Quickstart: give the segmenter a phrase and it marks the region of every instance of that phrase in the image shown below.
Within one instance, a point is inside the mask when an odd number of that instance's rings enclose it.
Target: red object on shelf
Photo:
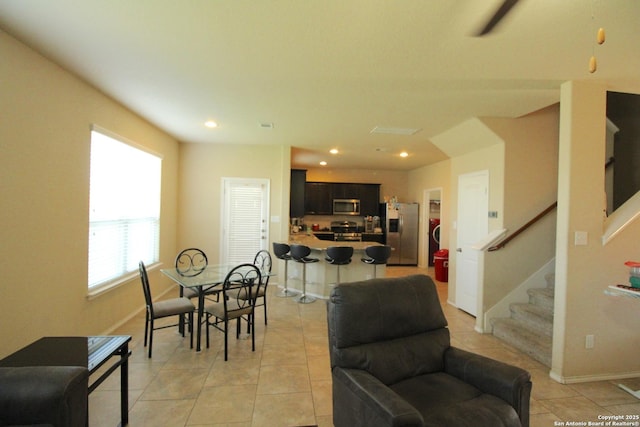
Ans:
[[[449,251],[446,249],[440,249],[434,253],[435,277],[436,281],[448,282],[448,267]]]

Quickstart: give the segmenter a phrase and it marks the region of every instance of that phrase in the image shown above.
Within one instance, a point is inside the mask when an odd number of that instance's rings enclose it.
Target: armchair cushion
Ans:
[[[65,427],[85,426],[87,422],[88,400],[88,383],[89,373],[86,367],[58,366],[36,366],[32,367],[0,367],[0,426],[39,425]]]
[[[424,426],[435,427],[447,426],[482,427],[521,426],[515,409],[501,399],[493,395],[484,393],[475,387],[453,376],[443,372],[438,372],[408,379],[389,387],[415,408],[424,418]]]

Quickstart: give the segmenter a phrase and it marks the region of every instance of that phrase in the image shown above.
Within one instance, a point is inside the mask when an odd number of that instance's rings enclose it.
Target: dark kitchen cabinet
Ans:
[[[306,214],[317,215],[331,215],[333,202],[332,184],[324,182],[307,182],[305,185],[305,197],[304,210]]]
[[[291,170],[290,193],[290,218],[299,218],[304,216],[305,210],[305,194],[306,174],[306,170],[293,169]]]
[[[365,242],[375,242],[379,243],[384,244],[384,234],[380,233],[362,233],[362,241]]]
[[[313,232],[314,236],[320,240],[330,241],[334,241],[334,233],[332,232]]]
[[[360,184],[360,190],[361,210],[361,216],[378,216],[379,214],[380,184]]]
[[[363,184],[339,183],[332,183],[332,189],[333,199],[361,199],[361,189]]]
[[[321,182],[307,182],[305,186],[305,201],[304,210],[305,214],[318,215],[329,215],[333,214],[333,199],[359,199],[361,203],[360,210],[360,216],[375,216],[379,215],[380,184],[335,183]]]

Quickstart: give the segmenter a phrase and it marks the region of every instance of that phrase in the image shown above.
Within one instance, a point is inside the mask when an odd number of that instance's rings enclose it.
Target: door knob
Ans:
[[[457,248],[456,251],[461,253],[462,252],[462,248]]]

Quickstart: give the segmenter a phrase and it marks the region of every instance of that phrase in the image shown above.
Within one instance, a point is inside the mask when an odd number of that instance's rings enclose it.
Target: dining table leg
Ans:
[[[198,299],[197,320],[197,324],[196,351],[199,352],[201,351],[201,339],[202,319],[204,312],[204,301],[205,299],[203,286],[198,286]]]

